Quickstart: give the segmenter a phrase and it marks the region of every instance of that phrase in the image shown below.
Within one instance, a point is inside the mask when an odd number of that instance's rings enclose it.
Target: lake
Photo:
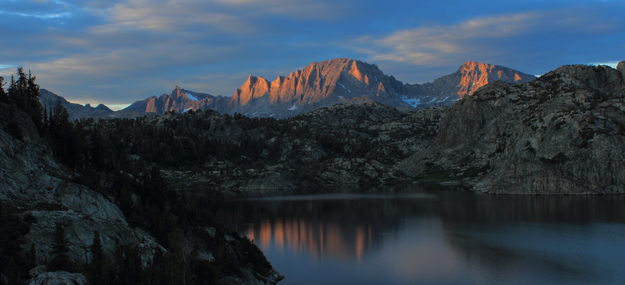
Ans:
[[[621,196],[596,196],[590,197],[556,196],[521,197],[515,196],[490,196],[458,191],[423,191],[416,193],[388,194],[329,194],[290,196],[235,201],[228,208],[228,222],[255,242],[275,268],[286,277],[282,284],[562,284],[625,284],[625,198]]]

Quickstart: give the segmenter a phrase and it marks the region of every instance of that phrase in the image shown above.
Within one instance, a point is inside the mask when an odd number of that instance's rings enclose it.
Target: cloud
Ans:
[[[527,49],[528,46],[535,46],[540,41],[551,42],[543,37],[550,34],[555,38],[567,38],[562,35],[574,35],[579,36],[578,40],[585,35],[594,35],[618,29],[620,25],[615,25],[611,22],[580,11],[563,10],[546,12],[530,12],[473,18],[459,23],[450,25],[424,26],[408,29],[399,30],[383,36],[375,36],[369,35],[355,39],[350,43],[353,49],[369,56],[370,60],[377,61],[388,61],[420,65],[438,66],[442,65],[457,64],[468,59],[490,59],[507,57],[514,58],[521,51],[526,56],[535,51]]]
[[[351,0],[337,1],[307,0],[300,0],[296,3],[292,0],[215,0],[216,3],[253,11],[260,14],[268,14],[279,15],[294,18],[321,19],[332,19],[341,15],[348,11],[345,10]]]
[[[0,15],[8,15],[34,18],[46,20],[47,19],[52,19],[67,18],[71,16],[71,13],[67,12],[57,13],[35,13],[13,12],[0,10]]]
[[[142,0],[129,0],[129,1],[116,4],[110,9],[108,17],[108,23],[94,28],[95,32],[114,32],[128,28],[132,28],[144,30],[151,30],[157,32],[174,32],[178,31],[182,32],[194,28],[205,28],[204,32],[210,33],[211,29],[229,32],[243,33],[252,30],[253,26],[243,19],[233,14],[222,12],[210,1],[191,0],[181,1],[176,1],[156,0],[152,1]]]

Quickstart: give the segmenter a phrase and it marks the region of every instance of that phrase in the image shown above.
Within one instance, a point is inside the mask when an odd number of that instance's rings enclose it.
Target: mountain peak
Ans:
[[[467,61],[458,68],[457,73],[459,73],[460,79],[459,88],[456,94],[461,98],[467,95],[471,95],[480,88],[492,82],[500,80],[503,81],[519,83],[523,83],[531,81],[535,79],[535,77],[506,67],[485,63],[476,61]]]
[[[477,70],[485,72],[486,71],[494,69],[494,68],[498,66],[492,64],[476,61],[465,61],[458,69],[459,72],[468,72],[473,70]]]

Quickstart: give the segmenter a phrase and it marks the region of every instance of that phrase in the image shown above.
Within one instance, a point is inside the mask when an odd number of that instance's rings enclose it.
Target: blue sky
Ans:
[[[40,85],[74,101],[84,103],[124,104],[153,95],[169,92],[176,84],[197,91],[229,96],[251,74],[272,78],[290,73],[312,62],[338,57],[350,57],[377,64],[384,72],[408,83],[424,82],[452,72],[466,60],[475,60],[508,66],[530,74],[541,74],[564,64],[610,62],[625,59],[625,1],[557,0],[550,1],[528,0],[506,1],[452,1],[296,0],[0,0],[0,75],[12,72],[14,66],[23,65],[37,75]]]

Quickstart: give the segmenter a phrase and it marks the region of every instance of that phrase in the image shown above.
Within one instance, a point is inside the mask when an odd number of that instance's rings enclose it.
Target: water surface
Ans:
[[[277,197],[233,202],[228,211],[229,222],[258,245],[275,268],[287,278],[281,284],[541,284],[625,284],[625,199],[621,196],[569,197],[526,197],[477,195],[464,192],[439,191],[407,194],[332,194]]]

